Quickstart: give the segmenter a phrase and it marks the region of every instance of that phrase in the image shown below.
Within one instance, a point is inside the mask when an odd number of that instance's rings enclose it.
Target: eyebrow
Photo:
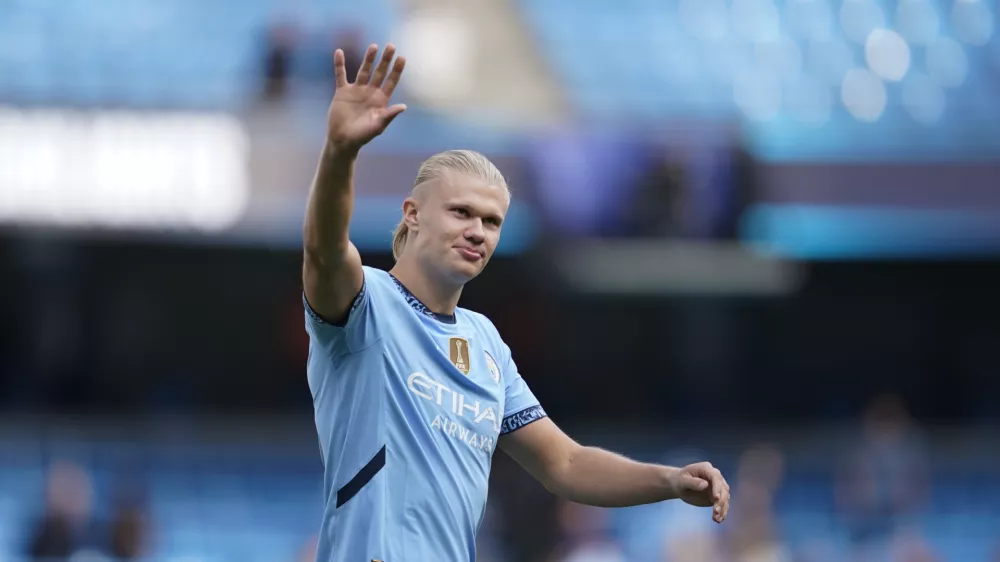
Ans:
[[[456,200],[452,200],[445,203],[449,207],[454,207],[463,208],[467,210],[473,210],[474,206],[468,203]],[[490,218],[495,219],[500,222],[503,222],[505,220],[505,216],[501,213],[485,212],[487,213],[483,213],[486,218]]]

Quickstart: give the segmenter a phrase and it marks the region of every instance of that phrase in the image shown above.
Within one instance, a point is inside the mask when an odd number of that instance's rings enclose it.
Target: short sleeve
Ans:
[[[352,304],[345,320],[338,324],[333,323],[319,315],[310,305],[304,293],[302,297],[305,314],[305,325],[311,344],[321,347],[331,355],[340,355],[358,352],[378,341],[380,337],[375,313],[376,305],[373,298],[372,281],[366,268],[362,287]]]
[[[500,434],[503,435],[517,430],[547,416],[545,412],[525,381],[521,376],[511,356],[510,350],[505,346],[505,359],[501,374],[503,378],[505,387],[505,400],[504,411]]]

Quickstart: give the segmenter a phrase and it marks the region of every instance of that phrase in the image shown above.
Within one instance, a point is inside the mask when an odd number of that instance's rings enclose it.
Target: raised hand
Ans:
[[[368,48],[354,83],[347,83],[344,52],[338,48],[334,55],[336,84],[336,91],[328,111],[327,134],[328,143],[337,150],[356,151],[384,131],[391,121],[407,108],[404,104],[388,105],[392,93],[399,81],[405,65],[405,57],[396,57],[394,64],[395,47],[391,44],[386,45],[379,63],[374,66],[379,47],[373,43]]]

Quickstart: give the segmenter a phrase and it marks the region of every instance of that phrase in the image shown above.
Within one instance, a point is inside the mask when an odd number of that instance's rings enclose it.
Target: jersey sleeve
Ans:
[[[526,382],[519,373],[508,346],[504,345],[504,361],[501,373],[505,387],[505,403],[500,435],[508,434],[547,416],[544,410]]]
[[[336,356],[355,353],[368,347],[380,339],[380,334],[376,315],[375,286],[377,282],[372,279],[369,270],[365,267],[362,288],[352,303],[346,319],[339,323],[334,323],[322,317],[312,309],[304,293],[302,297],[305,313],[306,331],[310,338],[310,355],[314,346],[323,349],[329,356]]]

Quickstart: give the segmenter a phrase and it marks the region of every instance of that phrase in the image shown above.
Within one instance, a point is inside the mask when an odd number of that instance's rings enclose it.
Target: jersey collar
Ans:
[[[431,310],[400,282],[396,277],[389,273],[389,275],[397,288],[403,295],[412,308],[424,315],[446,324],[456,324],[456,314],[445,314],[437,313]]]

